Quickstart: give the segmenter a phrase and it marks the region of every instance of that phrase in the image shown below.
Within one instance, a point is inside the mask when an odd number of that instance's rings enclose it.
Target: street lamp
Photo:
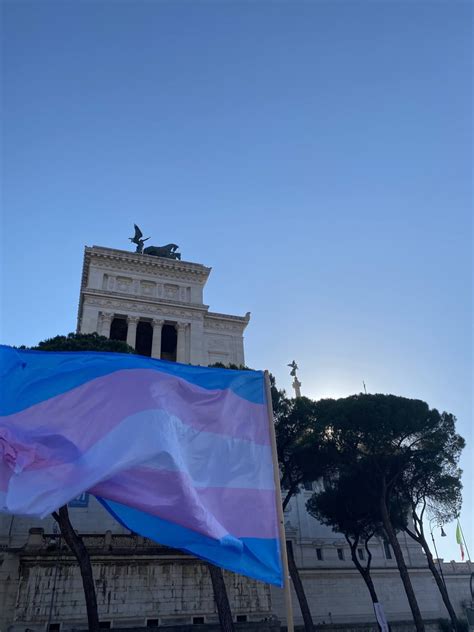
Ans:
[[[443,572],[442,567],[437,549],[436,544],[433,533],[433,529],[431,526],[431,520],[430,522],[430,533],[434,548],[441,577],[442,580],[446,590],[447,590],[447,588]],[[442,526],[440,526],[440,533],[441,537],[446,537],[446,533],[444,531]]]

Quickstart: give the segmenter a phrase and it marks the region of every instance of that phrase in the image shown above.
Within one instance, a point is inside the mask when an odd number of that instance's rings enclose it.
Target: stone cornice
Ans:
[[[116,267],[123,272],[128,268],[131,271],[147,274],[153,274],[197,282],[203,284],[207,281],[211,268],[196,263],[170,259],[97,246],[87,247],[86,245],[84,259],[84,270],[88,269],[92,260],[96,259],[100,261],[101,266],[112,268]]]
[[[238,332],[242,333],[246,327],[250,319],[250,313],[248,312],[244,317],[233,315],[224,314],[212,312],[207,312],[204,316],[204,330],[225,330]]]
[[[225,314],[214,312],[208,312],[205,318],[208,318],[238,322],[247,324],[250,319],[250,311],[243,317],[234,315]]]

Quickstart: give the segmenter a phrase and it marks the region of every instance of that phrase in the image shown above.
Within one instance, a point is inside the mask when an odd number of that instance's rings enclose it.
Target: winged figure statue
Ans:
[[[134,225],[135,233],[134,237],[130,237],[129,239],[131,242],[136,244],[136,252],[138,253],[142,253],[143,251],[144,242],[151,238],[150,237],[143,239],[143,234],[139,227],[135,224]]]
[[[290,371],[290,375],[294,377],[296,377],[296,371],[298,368],[298,367],[295,361],[293,359],[292,363],[291,363],[286,366],[289,366],[292,370]]]

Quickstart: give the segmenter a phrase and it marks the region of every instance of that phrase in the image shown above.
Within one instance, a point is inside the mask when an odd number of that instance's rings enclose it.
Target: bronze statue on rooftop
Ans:
[[[136,252],[138,253],[142,253],[143,251],[144,242],[151,238],[150,237],[143,239],[143,234],[139,227],[135,224],[134,225],[135,233],[134,237],[128,238],[131,242],[136,244]]]
[[[154,246],[143,247],[146,240],[150,239],[150,237],[143,239],[143,234],[139,227],[134,223],[135,233],[134,237],[128,239],[132,242],[136,244],[136,253],[144,254],[172,259],[181,260],[181,253],[176,252],[179,246],[171,243],[160,247]]]

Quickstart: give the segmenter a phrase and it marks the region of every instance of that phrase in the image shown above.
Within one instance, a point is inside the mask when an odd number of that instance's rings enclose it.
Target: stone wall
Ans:
[[[209,631],[218,620],[209,576],[205,565],[193,558],[161,546],[133,534],[123,535],[108,533],[83,536],[91,555],[96,583],[100,619],[112,622],[112,628],[145,627],[148,619],[158,619],[160,625],[191,626],[194,617],[203,617]],[[58,536],[33,527],[26,545],[0,552],[0,630],[25,632],[26,628],[43,632],[48,621],[62,624],[62,630],[82,629],[87,621],[81,578],[75,560],[65,545],[58,547]],[[301,568],[301,574],[315,624],[347,630],[347,626],[376,626],[368,590],[355,568],[313,568]],[[282,590],[230,573],[224,573],[234,616],[243,615],[252,623],[275,617],[286,623]],[[410,611],[397,568],[373,568],[375,586],[390,624],[409,620]],[[427,567],[411,567],[409,571],[424,619],[428,621],[448,617],[439,593]],[[465,618],[464,607],[470,603],[469,577],[474,570],[472,563],[443,563],[444,577],[457,614]],[[302,620],[296,596],[293,592],[295,624],[301,624]]]
[[[301,569],[300,573],[315,624],[338,624],[376,622],[368,591],[360,575],[355,569],[337,570]],[[410,619],[410,610],[404,589],[397,569],[376,569],[371,572],[377,593],[389,623]],[[423,618],[429,620],[447,619],[448,615],[435,582],[427,567],[409,568],[410,575]],[[453,606],[460,618],[466,618],[464,607],[470,603],[469,577],[474,568],[471,563],[443,564],[444,576]],[[272,587],[272,599],[273,613],[285,624],[286,619],[282,592]],[[296,595],[292,592],[295,624],[303,623]]]
[[[96,585],[100,621],[112,621],[114,627],[146,626],[147,619],[158,619],[161,625],[185,625],[193,623],[193,617],[204,617],[205,623],[214,623],[218,621],[209,573],[205,565],[196,559],[160,546],[138,536],[113,536],[110,532],[104,535],[83,536],[91,557]],[[4,617],[2,629],[9,625],[9,630],[44,630],[48,622],[62,624],[62,630],[84,628],[86,621],[86,609],[80,573],[76,562],[69,550],[50,534],[43,534],[40,529],[33,529],[27,546],[8,558],[17,590],[4,593],[5,611],[10,610],[10,617]],[[271,616],[271,599],[269,586],[226,571],[224,576],[234,616],[245,615],[249,621],[258,621]]]

